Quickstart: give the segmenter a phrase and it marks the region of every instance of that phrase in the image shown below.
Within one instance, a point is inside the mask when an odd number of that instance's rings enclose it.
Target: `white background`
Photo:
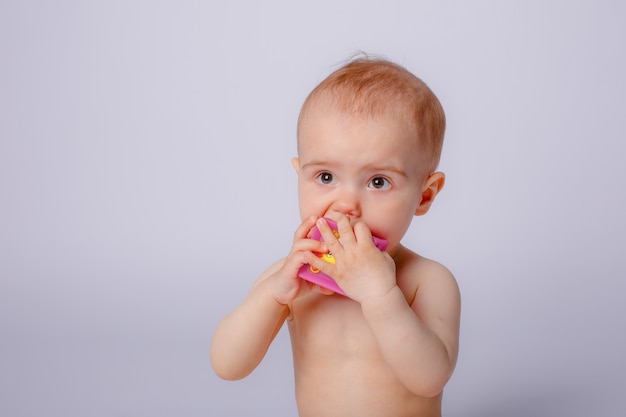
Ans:
[[[416,219],[405,239],[407,246],[446,265],[456,274],[464,299],[459,365],[443,396],[446,417],[615,416],[626,414],[626,328],[624,244],[626,93],[626,5],[620,1],[263,1],[0,1],[0,416],[296,416],[288,332],[282,331],[260,368],[241,382],[223,382],[212,373],[207,351],[215,324],[243,298],[257,275],[270,263],[287,253],[298,218],[295,175],[289,161],[295,153],[295,122],[305,95],[341,62],[360,50],[388,57],[422,77],[438,95],[447,112],[448,128],[441,166],[449,182],[428,215]]]

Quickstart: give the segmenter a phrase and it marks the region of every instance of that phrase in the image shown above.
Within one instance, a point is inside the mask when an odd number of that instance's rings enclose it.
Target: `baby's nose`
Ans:
[[[356,217],[360,217],[361,213],[361,206],[359,197],[358,193],[352,192],[346,192],[341,195],[335,202],[332,207],[334,211],[338,212],[347,216],[351,218]]]

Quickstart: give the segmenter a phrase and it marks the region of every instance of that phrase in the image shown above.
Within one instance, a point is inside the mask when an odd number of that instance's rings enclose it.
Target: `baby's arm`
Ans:
[[[383,357],[401,381],[415,394],[428,397],[438,395],[443,389],[455,367],[458,351],[458,342],[460,318],[460,297],[457,284],[451,273],[441,265],[430,260],[419,259],[420,265],[409,269],[408,273],[418,273],[423,276],[414,300],[410,306],[400,288],[396,286],[383,297],[367,299],[361,303],[362,311],[374,334]]]
[[[352,230],[347,218],[340,218],[337,223],[341,240],[337,239],[323,220],[317,223],[327,245],[337,260],[335,265],[328,264],[311,255],[306,255],[310,263],[335,279],[346,294],[361,304],[362,312],[372,331],[382,355],[388,365],[409,390],[420,396],[429,397],[439,395],[456,365],[460,316],[460,296],[455,279],[445,267],[433,261],[413,255],[406,257],[397,272],[394,261],[389,254],[378,251],[373,244],[369,228],[358,222]],[[410,281],[419,280],[419,286],[410,306],[397,282],[408,279]]]
[[[312,285],[296,276],[300,268],[305,262],[305,254],[311,251],[322,252],[326,250],[322,242],[306,238],[316,219],[310,218],[302,222],[296,232],[292,248],[287,258],[272,265],[257,281],[244,301],[231,313],[222,320],[217,327],[212,338],[210,355],[214,370],[222,378],[231,380],[243,378],[253,371],[263,358],[273,340],[289,313],[289,304],[300,294],[311,289]]]
[[[277,302],[272,295],[270,281],[266,280],[269,274],[278,270],[276,263],[259,279],[243,302],[232,312],[221,321],[215,331],[212,339],[210,355],[212,364],[215,371],[221,378],[232,380],[243,378],[253,371],[263,358],[275,336],[278,332],[288,314],[288,306]]]

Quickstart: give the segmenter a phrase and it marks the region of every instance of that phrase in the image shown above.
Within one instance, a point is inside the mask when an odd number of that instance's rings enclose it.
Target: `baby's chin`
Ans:
[[[324,295],[331,295],[335,294],[335,291],[332,290],[318,285],[317,287],[320,293]]]

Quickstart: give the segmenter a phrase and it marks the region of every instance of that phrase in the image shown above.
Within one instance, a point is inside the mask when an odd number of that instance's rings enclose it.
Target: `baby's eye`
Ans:
[[[327,185],[334,184],[335,180],[333,174],[328,172],[321,172],[317,177],[317,181],[322,184]]]
[[[374,177],[370,182],[369,187],[378,190],[384,190],[388,189],[391,185],[390,181],[387,179],[383,177]]]

